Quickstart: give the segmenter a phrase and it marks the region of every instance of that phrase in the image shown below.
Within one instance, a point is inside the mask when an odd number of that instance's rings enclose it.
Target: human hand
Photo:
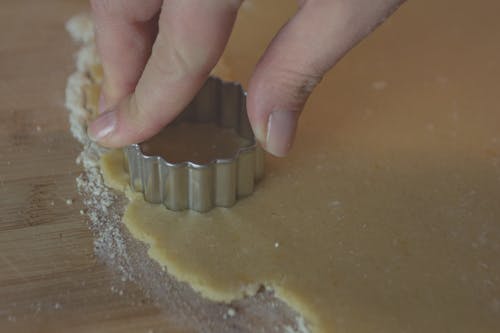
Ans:
[[[107,147],[120,147],[145,140],[157,133],[183,110],[201,87],[220,57],[226,45],[242,0],[91,0],[96,27],[96,40],[104,71],[104,80],[100,106],[101,115],[88,126],[88,133],[91,138]],[[309,95],[327,71],[347,52],[397,8],[405,0],[299,0],[299,10],[274,38],[256,66],[248,87],[247,108],[250,120],[257,139],[268,152],[277,156],[287,155],[293,141],[298,119]]]

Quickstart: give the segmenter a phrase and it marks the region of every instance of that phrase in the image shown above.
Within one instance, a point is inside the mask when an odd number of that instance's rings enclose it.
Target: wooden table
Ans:
[[[54,332],[58,331],[121,332],[171,331],[160,310],[144,297],[142,292],[132,283],[126,284],[125,293],[115,291],[116,275],[94,258],[92,235],[88,228],[85,217],[80,214],[81,200],[76,191],[75,177],[82,172],[75,161],[81,147],[70,135],[67,112],[64,106],[64,93],[67,77],[75,69],[72,56],[77,48],[65,30],[64,25],[67,18],[88,8],[87,1],[52,0],[48,1],[24,0],[3,0],[0,9],[0,250],[0,332]]]
[[[75,70],[74,55],[79,46],[72,42],[65,28],[66,21],[72,16],[88,9],[87,0],[49,0],[41,2],[34,0],[3,0],[0,11],[0,154],[0,332],[186,332],[195,330],[221,332],[221,326],[226,331],[250,332],[279,324],[290,324],[296,314],[266,291],[254,297],[234,302],[246,314],[222,321],[229,306],[204,300],[188,286],[176,281],[147,256],[145,246],[129,237],[126,241],[131,253],[130,263],[140,268],[133,274],[136,281],[148,279],[149,284],[132,282],[94,256],[94,240],[85,215],[81,196],[77,192],[75,178],[84,171],[74,162],[82,148],[70,133],[64,93],[68,76]]]
[[[64,94],[67,78],[75,69],[73,55],[77,49],[63,26],[70,17],[87,9],[87,0],[2,0],[0,7],[0,295],[0,332],[187,332],[174,325],[166,310],[145,295],[144,289],[132,282],[123,281],[121,276],[95,257],[93,237],[88,225],[80,195],[76,191],[75,179],[83,170],[74,162],[82,148],[71,135],[68,122],[68,113],[64,106]],[[256,327],[265,329],[265,314],[276,312],[271,296],[262,295],[255,301],[248,301],[249,309],[246,313],[253,318]],[[414,40],[420,28],[416,24],[407,30],[406,47],[417,45]],[[444,3],[429,11],[436,17],[443,17],[444,26],[449,5]],[[478,25],[477,30],[467,31],[482,47],[486,47],[488,38],[478,39],[485,35]],[[163,274],[157,266],[150,274],[164,284]],[[248,62],[245,56],[249,51],[242,46],[238,62]],[[415,19],[419,19],[428,9],[422,5]],[[373,55],[381,64],[385,59],[383,52]],[[388,52],[396,52],[398,47],[387,42]],[[206,317],[221,310],[221,306],[205,313]],[[424,67],[411,67],[409,73],[418,72]],[[273,304],[273,309],[263,307],[260,311],[261,304]],[[397,35],[396,30],[385,41]],[[462,9],[463,19],[469,19]],[[344,66],[344,73],[352,69]],[[210,328],[205,331],[221,332]],[[137,251],[145,254],[143,247]],[[240,331],[236,325],[233,331]],[[433,53],[438,54],[444,47]]]

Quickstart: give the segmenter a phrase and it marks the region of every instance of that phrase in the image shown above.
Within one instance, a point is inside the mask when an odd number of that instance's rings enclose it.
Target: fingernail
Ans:
[[[290,111],[279,111],[279,110],[271,113],[268,120],[268,124],[266,140],[266,145],[265,147],[268,152],[276,156],[282,157],[286,155],[290,149],[293,142],[297,125],[298,113]]]
[[[104,94],[101,92],[99,99],[98,110],[99,114],[101,114],[105,111],[106,107],[106,104]]]
[[[116,126],[117,121],[116,112],[115,110],[109,111],[103,113],[95,120],[89,125],[87,130],[89,138],[94,141],[99,141],[113,132]]]

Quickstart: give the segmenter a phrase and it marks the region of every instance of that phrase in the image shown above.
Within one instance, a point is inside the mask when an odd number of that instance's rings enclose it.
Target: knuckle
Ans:
[[[206,64],[199,64],[191,59],[183,49],[174,43],[166,43],[159,37],[151,56],[150,62],[154,69],[159,74],[173,81],[197,75],[204,74]]]
[[[145,115],[146,115],[145,111],[144,106],[139,100],[135,94],[129,98],[126,109],[125,116],[129,125],[129,127],[133,129],[136,133],[141,134],[144,132],[147,123]]]
[[[187,75],[192,70],[192,66],[187,56],[183,53],[179,47],[173,45],[169,50],[171,50],[167,54],[168,63],[173,67],[178,74],[183,76]]]
[[[144,108],[142,103],[140,103],[138,99],[136,94],[133,94],[130,98],[128,102],[128,109],[127,107],[128,115],[129,119],[135,122],[139,122],[138,121],[145,113]]]
[[[188,71],[188,66],[181,56],[176,52],[173,51],[171,52],[164,51],[163,48],[159,48],[152,53],[149,64],[152,66],[152,70],[161,76],[170,80],[176,80],[181,78],[185,76]]]
[[[316,86],[322,81],[322,75],[312,74],[298,69],[282,68],[278,68],[275,75],[276,84],[279,85],[285,96],[282,96],[290,100],[300,108],[307,99]]]

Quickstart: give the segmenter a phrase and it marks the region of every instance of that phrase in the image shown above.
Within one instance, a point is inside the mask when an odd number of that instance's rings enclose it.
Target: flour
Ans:
[[[66,106],[68,110],[71,133],[82,145],[83,149],[75,161],[82,166],[84,171],[76,180],[78,190],[82,197],[84,210],[80,210],[80,214],[88,218],[90,228],[94,236],[94,250],[97,257],[120,274],[117,283],[124,284],[128,281],[133,281],[141,288],[146,296],[151,299],[163,310],[168,321],[178,323],[183,328],[198,332],[264,332],[263,327],[276,327],[278,332],[291,332],[304,333],[308,332],[303,324],[303,320],[284,303],[274,297],[273,292],[265,289],[253,296],[227,304],[215,303],[203,298],[185,283],[181,283],[168,274],[168,270],[150,259],[145,246],[131,237],[121,221],[126,198],[115,193],[105,185],[99,167],[100,156],[108,151],[90,140],[86,133],[87,123],[92,111],[85,108],[86,102],[83,87],[92,83],[91,68],[99,63],[94,41],[93,24],[88,14],[81,14],[69,20],[66,27],[73,39],[82,45],[75,58],[77,71],[68,78],[66,90]],[[111,291],[121,296],[126,294],[124,287],[112,285]],[[142,298],[136,303],[143,304]],[[224,316],[226,320],[216,320]]]
[[[69,77],[66,92],[66,106],[69,111],[70,127],[72,135],[83,145],[83,150],[75,161],[83,166],[85,172],[76,179],[78,190],[82,196],[87,215],[90,221],[90,227],[94,234],[94,246],[96,255],[105,262],[112,262],[122,275],[122,281],[131,280],[131,275],[127,268],[128,259],[125,243],[120,229],[121,215],[119,200],[115,194],[105,186],[99,170],[98,162],[101,154],[107,151],[89,139],[86,133],[86,124],[91,112],[85,108],[85,97],[82,87],[91,83],[91,79],[87,73],[90,66],[99,62],[94,44],[93,24],[88,15],[82,14],[70,19],[66,26],[74,40],[84,44],[76,56],[77,71]]]

